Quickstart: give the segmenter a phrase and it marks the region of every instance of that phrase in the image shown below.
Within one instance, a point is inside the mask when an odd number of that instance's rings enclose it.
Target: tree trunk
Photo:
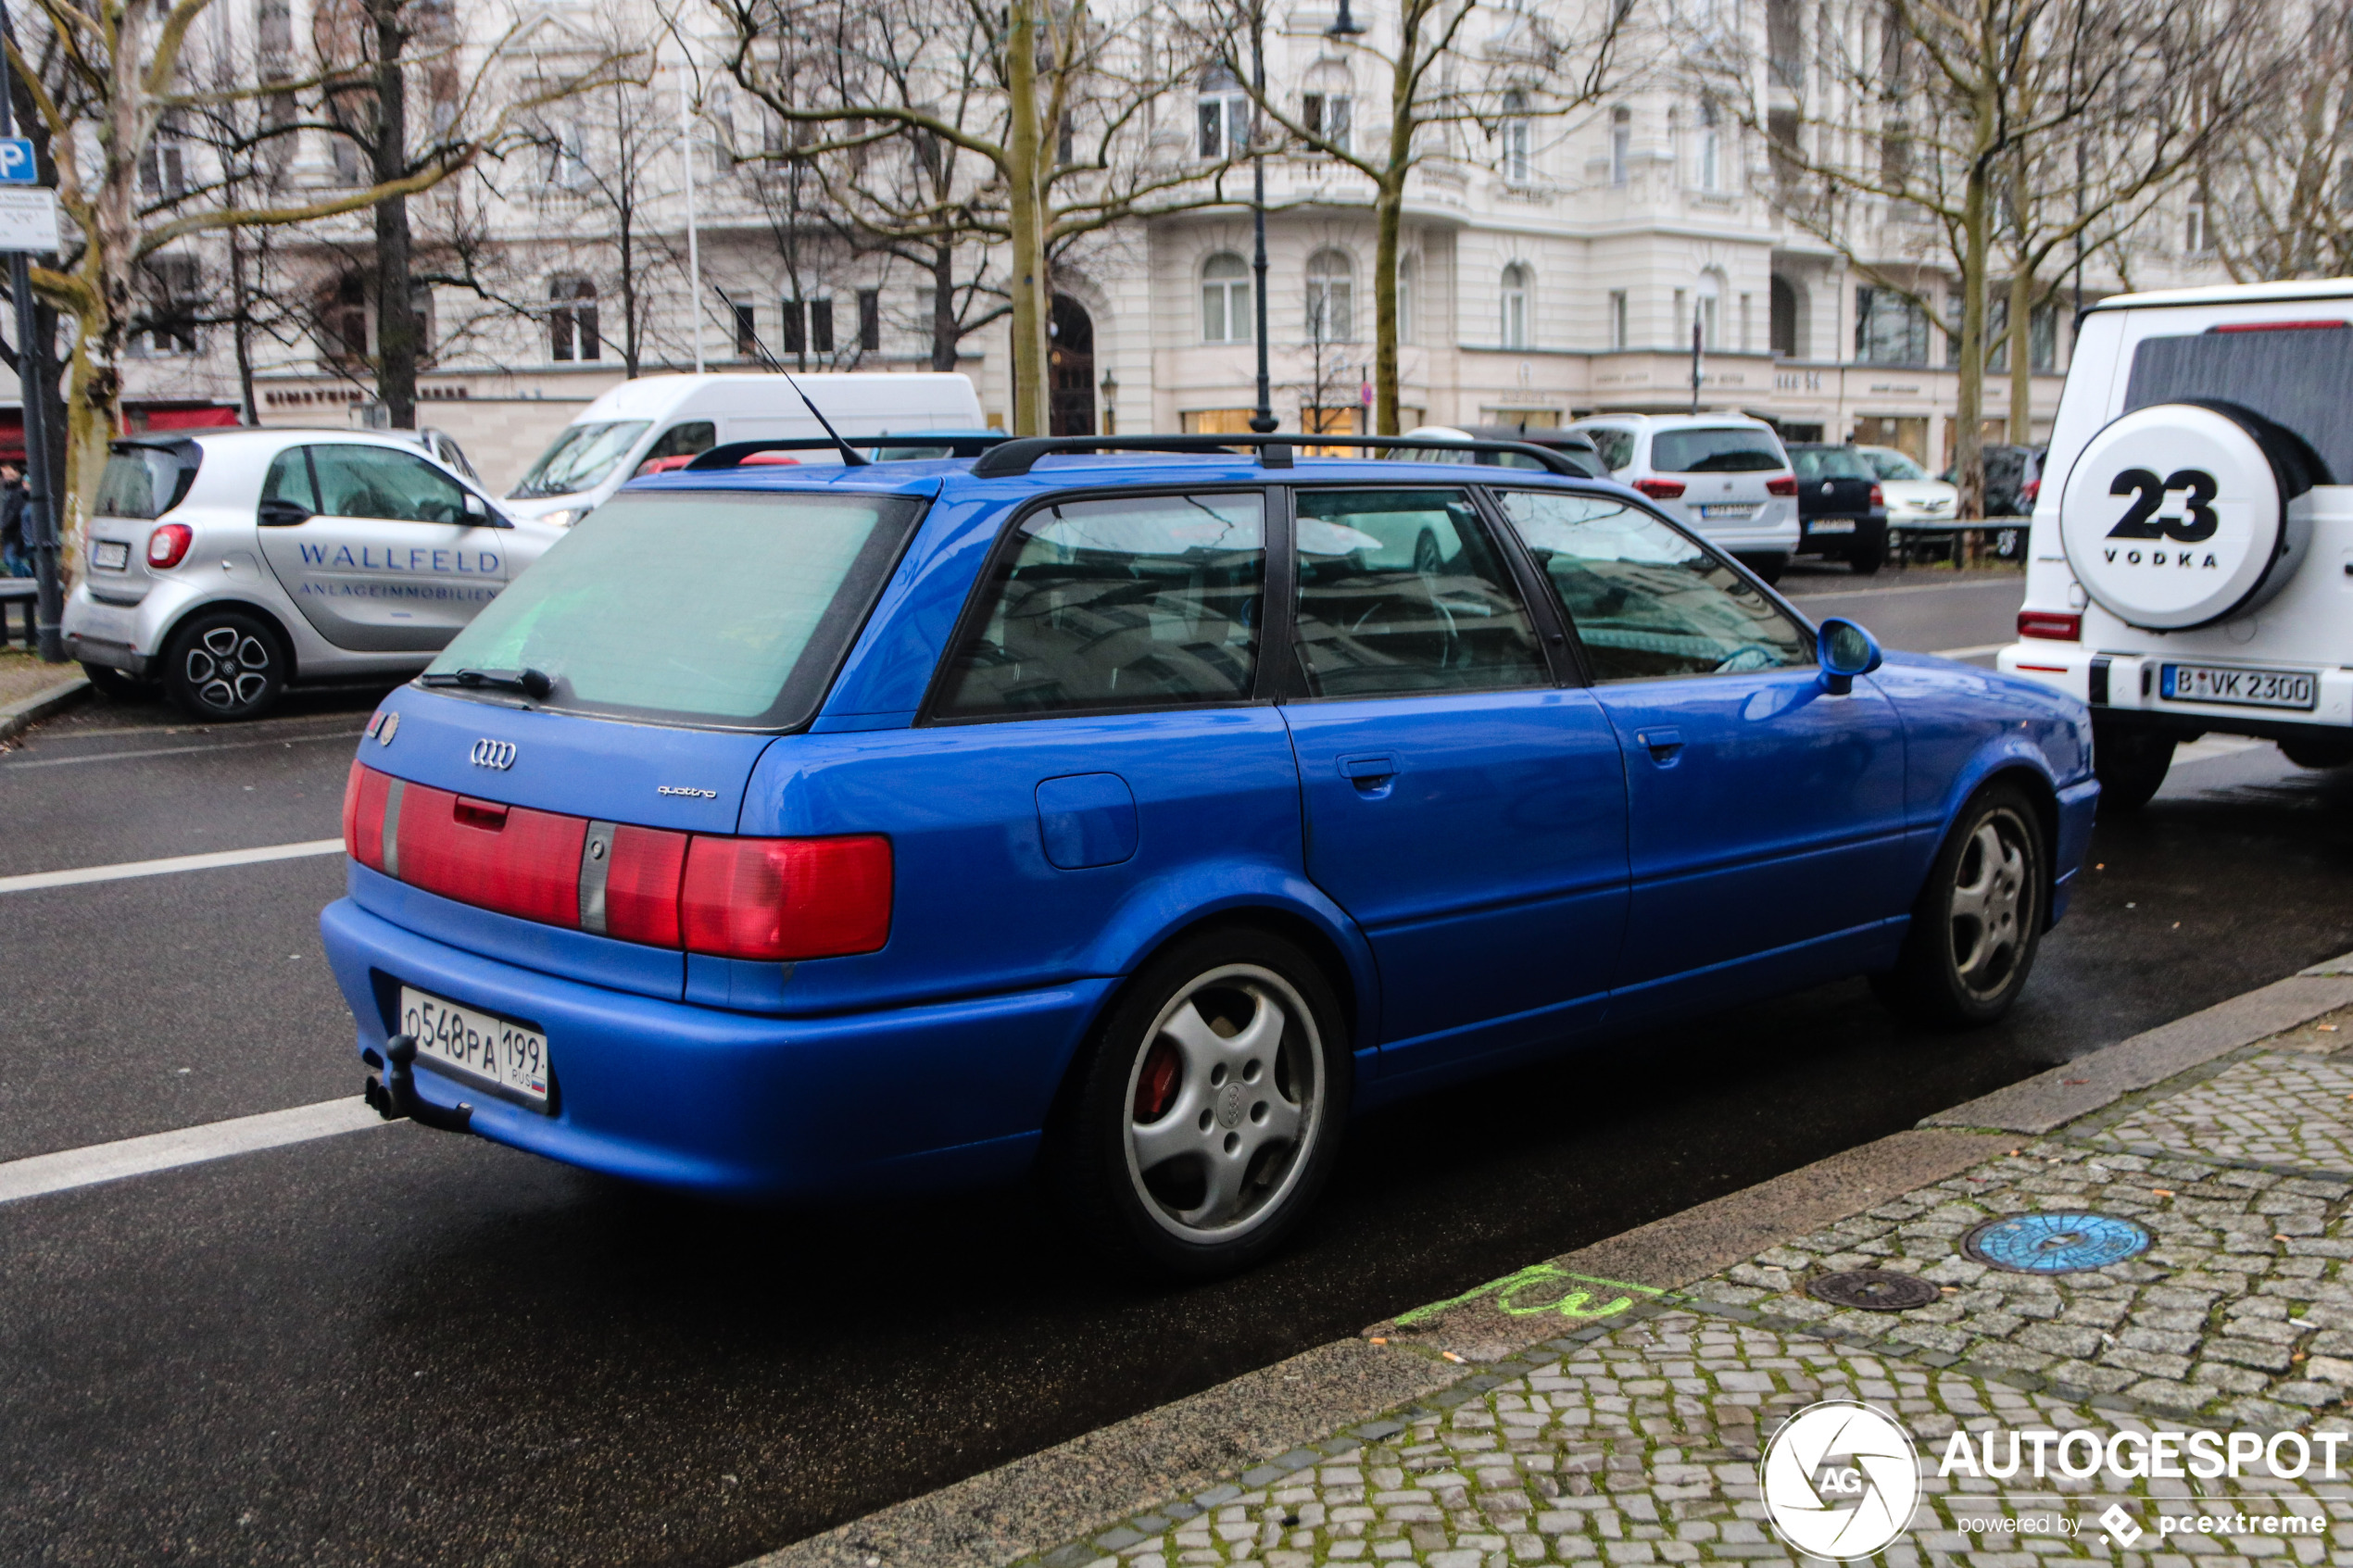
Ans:
[[[255,387],[251,338],[251,295],[246,274],[246,259],[240,232],[233,227],[226,233],[231,281],[231,328],[243,413],[243,423],[258,427],[260,421]]]
[[[1955,470],[1959,491],[1958,516],[1974,520],[1983,516],[1983,478],[1982,443],[1987,278],[1991,234],[1991,182],[1988,156],[1982,154],[1971,161],[1966,182],[1963,214],[1964,238],[1961,274],[1963,306],[1958,354]],[[1982,97],[1979,108],[1981,144],[1992,139],[1995,109],[1989,97]]]
[[[951,243],[942,242],[934,245],[931,266],[933,300],[930,367],[934,371],[951,372],[957,368],[960,333],[954,299],[955,277],[954,272],[955,252]]]
[[[1376,203],[1377,231],[1374,291],[1376,304],[1375,434],[1400,434],[1397,277],[1404,170],[1392,164],[1392,176],[1378,188]]]
[[[1047,277],[1037,92],[1038,28],[1032,0],[1013,0],[1008,39],[1007,81],[1011,131],[1006,150],[1006,174],[1009,189],[1011,330],[1012,428],[1015,434],[1049,434]]]
[[[2032,307],[2035,282],[2022,259],[2013,266],[2007,297],[2007,335],[2009,364],[2009,406],[2007,437],[2011,444],[2022,445],[2030,442],[2032,424]]]
[[[393,429],[414,429],[416,424],[417,377],[421,345],[412,294],[411,238],[406,198],[394,196],[375,204],[378,395]],[[400,15],[400,0],[374,0],[370,8],[376,34],[374,178],[379,184],[402,179],[408,173],[403,59],[408,34]]]

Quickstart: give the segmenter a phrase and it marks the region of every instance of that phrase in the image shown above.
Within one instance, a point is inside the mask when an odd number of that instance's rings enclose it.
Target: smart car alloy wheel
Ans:
[[[252,717],[270,706],[284,684],[284,659],[272,633],[253,618],[232,610],[197,615],[175,635],[165,659],[163,678],[166,692],[176,706],[195,718],[210,720],[239,720]]]
[[[1147,969],[1109,1019],[1083,1084],[1059,1170],[1067,1197],[1099,1246],[1157,1272],[1202,1276],[1245,1266],[1276,1245],[1309,1205],[1329,1168],[1344,1108],[1344,1049],[1337,1043],[1337,1010],[1318,970],[1291,945],[1266,934],[1230,934],[1187,941]]]

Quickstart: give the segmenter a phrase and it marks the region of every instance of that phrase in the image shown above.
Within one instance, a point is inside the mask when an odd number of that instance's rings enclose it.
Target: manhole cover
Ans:
[[[1977,1261],[2009,1272],[2050,1273],[2095,1270],[2138,1255],[2151,1245],[2150,1233],[2136,1223],[2113,1217],[2085,1212],[2036,1212],[1991,1221],[1971,1231],[1963,1240],[1963,1250]]]
[[[1898,1311],[1927,1305],[1941,1298],[1941,1287],[1916,1275],[1880,1269],[1858,1269],[1820,1275],[1808,1282],[1806,1290],[1812,1297],[1836,1306],[1879,1311]]]

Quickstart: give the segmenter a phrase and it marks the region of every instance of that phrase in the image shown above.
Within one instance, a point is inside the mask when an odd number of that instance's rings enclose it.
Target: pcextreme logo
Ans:
[[[1882,1550],[1907,1528],[1919,1497],[1919,1456],[1909,1435],[1890,1414],[1861,1402],[1834,1400],[1806,1407],[1781,1425],[1768,1444],[1760,1468],[1761,1488],[1768,1518],[1786,1543],[1804,1553],[1834,1561],[1863,1559]]]

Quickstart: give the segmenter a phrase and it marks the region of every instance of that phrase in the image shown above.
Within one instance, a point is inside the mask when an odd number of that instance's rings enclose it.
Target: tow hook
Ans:
[[[450,1110],[427,1101],[415,1091],[412,1068],[418,1047],[413,1035],[402,1034],[389,1037],[381,1057],[371,1050],[363,1054],[371,1070],[363,1089],[363,1100],[386,1121],[407,1118],[433,1129],[459,1133],[470,1132],[473,1107],[466,1101]]]

